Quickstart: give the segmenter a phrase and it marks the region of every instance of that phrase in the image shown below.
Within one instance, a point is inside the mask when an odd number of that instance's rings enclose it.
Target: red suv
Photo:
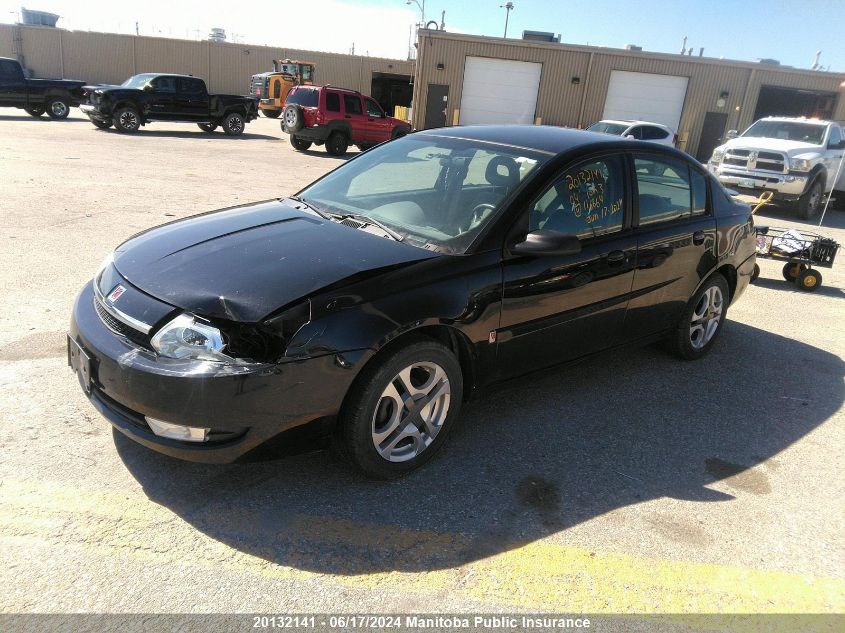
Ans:
[[[286,98],[281,125],[283,131],[291,135],[291,145],[299,151],[307,150],[313,144],[320,145],[325,144],[327,153],[336,156],[343,156],[350,145],[356,145],[362,150],[409,133],[412,126],[401,120],[387,116],[375,100],[356,91],[336,87],[303,85],[292,88]]]

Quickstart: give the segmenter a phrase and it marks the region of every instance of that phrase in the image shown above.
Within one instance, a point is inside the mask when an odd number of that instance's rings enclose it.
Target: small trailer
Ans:
[[[840,245],[834,240],[808,231],[762,226],[757,226],[756,230],[757,258],[784,261],[783,274],[785,280],[796,284],[799,289],[810,292],[817,290],[822,284],[822,275],[815,267],[831,268]],[[760,271],[759,267],[755,264],[752,281],[756,280]]]

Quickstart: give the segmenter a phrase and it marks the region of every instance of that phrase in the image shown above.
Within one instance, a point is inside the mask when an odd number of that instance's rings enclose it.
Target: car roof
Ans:
[[[363,94],[356,90],[330,85],[316,85],[306,84],[293,87],[299,89],[313,89],[317,90],[326,89],[330,89],[334,91],[342,92],[359,95]]]
[[[764,117],[758,120],[775,121],[779,121],[798,122],[814,124],[825,125],[832,123],[838,123],[835,121],[815,118],[801,117],[771,116],[767,117]]]
[[[145,73],[136,73],[133,77],[139,76],[146,77],[151,77],[151,78],[164,76],[171,77],[187,78],[198,79],[203,79],[192,75],[185,74],[173,73],[165,73],[147,72]]]
[[[478,125],[476,126],[459,126],[431,129],[422,131],[417,134],[456,138],[464,140],[474,140],[542,151],[557,154],[581,147],[602,145],[619,146],[619,138],[612,135],[570,128],[534,125]]]
[[[629,125],[650,125],[662,128],[668,130],[672,129],[663,124],[655,122],[650,121],[638,120],[628,120],[606,119],[601,120],[596,123],[608,123]]]

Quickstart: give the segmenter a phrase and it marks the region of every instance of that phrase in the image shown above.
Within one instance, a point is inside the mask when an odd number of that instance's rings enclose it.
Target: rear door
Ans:
[[[530,369],[571,360],[617,343],[621,334],[629,294],[633,283],[637,242],[630,225],[629,200],[626,163],[623,154],[610,154],[581,161],[567,168],[551,180],[548,186],[529,206],[524,231],[553,230],[576,235],[581,242],[582,252],[573,255],[529,257],[506,256],[503,265],[504,282],[501,327],[497,330],[499,374],[502,378],[518,375]]]
[[[637,266],[624,329],[626,340],[650,335],[676,326],[684,308],[701,281],[716,265],[716,224],[708,194],[707,178],[697,166],[679,157],[647,152],[633,153],[635,230],[637,241]]]
[[[22,76],[20,66],[11,60],[0,60],[0,105],[12,107],[23,107],[27,105],[27,88],[25,78]]]
[[[391,125],[379,104],[373,98],[365,97],[365,104],[367,119],[368,141],[371,143],[380,143],[389,140],[392,132]]]
[[[176,105],[176,111],[179,117],[183,119],[199,121],[209,121],[209,100],[205,84],[201,79],[190,77],[180,77],[178,80],[178,89],[175,97]]]
[[[367,143],[368,139],[367,118],[364,114],[363,106],[361,96],[356,94],[343,94],[344,114],[344,118],[350,125],[352,137],[351,140],[352,144]]]

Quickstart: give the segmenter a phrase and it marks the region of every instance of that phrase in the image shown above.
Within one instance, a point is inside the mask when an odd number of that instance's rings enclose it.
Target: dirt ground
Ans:
[[[718,347],[701,363],[680,363],[654,347],[609,353],[578,366],[521,380],[470,404],[444,452],[423,469],[400,481],[379,484],[361,479],[325,451],[242,465],[206,466],[171,460],[117,436],[87,401],[66,364],[65,334],[74,297],[117,243],[150,226],[208,210],[290,194],[343,161],[319,151],[296,153],[273,120],[258,119],[241,139],[200,132],[195,126],[155,124],[130,137],[96,129],[75,110],[68,121],[35,120],[19,111],[0,108],[0,297],[0,559],[0,610],[154,612],[500,611],[619,612],[832,612],[845,610],[845,479],[842,475],[844,437],[845,252],[815,294],[802,293],[781,279],[781,263],[761,260],[761,277],[731,310]],[[808,228],[784,209],[764,208],[757,223]],[[845,211],[829,211],[821,232],[845,244]]]

